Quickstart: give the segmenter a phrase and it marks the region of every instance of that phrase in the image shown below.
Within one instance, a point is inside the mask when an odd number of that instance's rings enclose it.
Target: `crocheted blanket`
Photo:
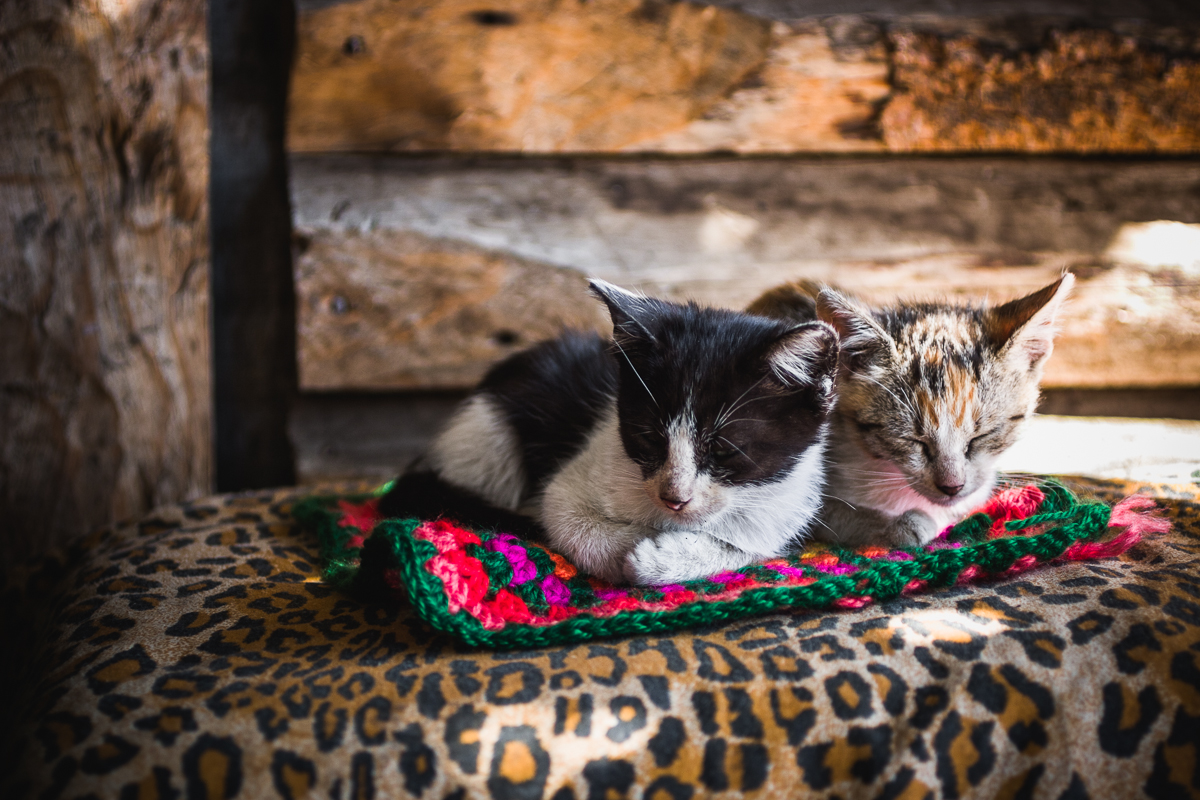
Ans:
[[[382,598],[405,597],[428,623],[473,645],[506,648],[536,647],[616,635],[657,633],[710,625],[787,609],[859,608],[870,603],[948,586],[1008,578],[1037,566],[1057,561],[1094,559],[1121,554],[1148,532],[1166,531],[1170,523],[1152,513],[1154,501],[1139,494],[1128,497],[1113,507],[1099,502],[1082,502],[1057,482],[1047,482],[999,491],[985,506],[922,547],[899,549],[876,547],[853,550],[814,544],[791,556],[681,584],[637,587],[614,585],[583,573],[557,552],[505,532],[470,530],[447,520],[381,519],[376,495],[314,496],[296,505],[293,516],[319,536],[326,581],[345,589]]]

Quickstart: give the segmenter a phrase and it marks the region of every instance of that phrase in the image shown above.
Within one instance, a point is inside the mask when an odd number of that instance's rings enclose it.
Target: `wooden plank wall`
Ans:
[[[876,301],[902,296],[1007,297],[1036,288],[1068,268],[1081,278],[1047,380],[1066,408],[1097,408],[1082,392],[1120,391],[1131,415],[1157,405],[1185,415],[1200,374],[1200,243],[1200,149],[1200,8],[1166,2],[1114,5],[1062,2],[939,4],[937,16],[918,2],[895,2],[870,9],[772,0],[712,4],[619,0],[420,3],[416,0],[351,0],[302,4],[289,116],[301,406],[291,422],[301,478],[379,470],[391,451],[398,462],[421,445],[435,405],[444,409],[495,360],[566,325],[605,328],[602,316],[582,291],[588,274],[670,297],[739,306],[781,281],[805,276],[838,283]],[[390,436],[383,434],[388,413],[426,421]],[[347,443],[370,437],[370,453]]]
[[[204,3],[132,1],[118,4],[31,0],[0,4],[0,282],[0,561],[5,567],[116,518],[138,514],[156,504],[195,496],[210,489],[210,384],[208,322],[208,56]]]

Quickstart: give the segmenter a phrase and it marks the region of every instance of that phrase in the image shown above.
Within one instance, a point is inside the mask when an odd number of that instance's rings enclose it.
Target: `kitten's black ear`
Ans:
[[[818,294],[816,305],[818,319],[834,327],[840,338],[841,353],[850,369],[855,370],[866,366],[893,348],[891,337],[875,320],[867,309],[835,291],[827,289]]]
[[[839,344],[837,332],[830,325],[820,322],[811,322],[788,330],[772,347],[766,358],[772,374],[786,387],[813,386],[828,400],[832,397],[838,362]]]
[[[646,341],[655,341],[650,329],[650,325],[657,315],[659,310],[656,302],[640,294],[630,292],[600,279],[590,279],[589,284],[590,291],[607,305],[614,328],[614,340],[620,343],[633,340]]]
[[[1056,320],[1062,305],[1072,288],[1075,278],[1071,273],[1065,273],[1059,280],[1029,295],[985,311],[985,324],[989,338],[996,349],[1021,360],[1031,369],[1039,367],[1052,352],[1054,339],[1057,332]]]

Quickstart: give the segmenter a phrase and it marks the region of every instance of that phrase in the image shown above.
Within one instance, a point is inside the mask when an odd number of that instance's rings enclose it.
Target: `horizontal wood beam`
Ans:
[[[367,151],[428,152],[619,153],[965,152],[1200,153],[1200,12],[1150,2],[1105,15],[1095,3],[982,3],[937,17],[920,3],[891,3],[871,10],[809,6],[803,17],[785,0],[709,4],[630,0],[590,0],[586,3],[510,0],[481,4],[475,0],[354,0],[306,4],[299,16],[297,61],[291,91],[288,142],[294,152]]]
[[[1165,219],[1188,225],[1200,224],[1200,162],[1097,162],[1038,159],[713,159],[681,161],[396,159],[344,157],[293,157],[293,209],[301,237],[297,264],[301,387],[322,390],[468,387],[493,361],[568,324],[604,329],[598,306],[585,295],[585,276],[593,275],[664,296],[741,308],[766,288],[804,276],[842,285],[872,300],[948,295],[965,299],[1014,297],[1048,283],[1065,268],[1081,278],[1045,381],[1055,387],[1200,386],[1200,287],[1194,262],[1178,266],[1130,262],[1114,246],[1131,225]]]

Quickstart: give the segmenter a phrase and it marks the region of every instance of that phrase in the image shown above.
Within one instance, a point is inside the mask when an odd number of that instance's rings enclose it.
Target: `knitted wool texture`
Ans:
[[[1082,503],[1060,484],[1049,482],[1001,491],[982,508],[923,547],[902,549],[870,548],[855,550],[815,544],[794,555],[680,584],[639,587],[614,585],[587,575],[550,549],[503,532],[469,530],[447,520],[380,519],[375,495],[311,497],[294,507],[293,516],[319,536],[327,582],[375,599],[407,597],[419,615],[434,627],[473,645],[507,648],[535,647],[617,635],[658,633],[724,622],[786,609],[855,608],[901,595],[987,579],[1004,579],[1047,562],[1115,556],[1131,547],[1144,533],[1165,531],[1170,523],[1152,513],[1154,501],[1135,494],[1112,508],[1100,502]]]

